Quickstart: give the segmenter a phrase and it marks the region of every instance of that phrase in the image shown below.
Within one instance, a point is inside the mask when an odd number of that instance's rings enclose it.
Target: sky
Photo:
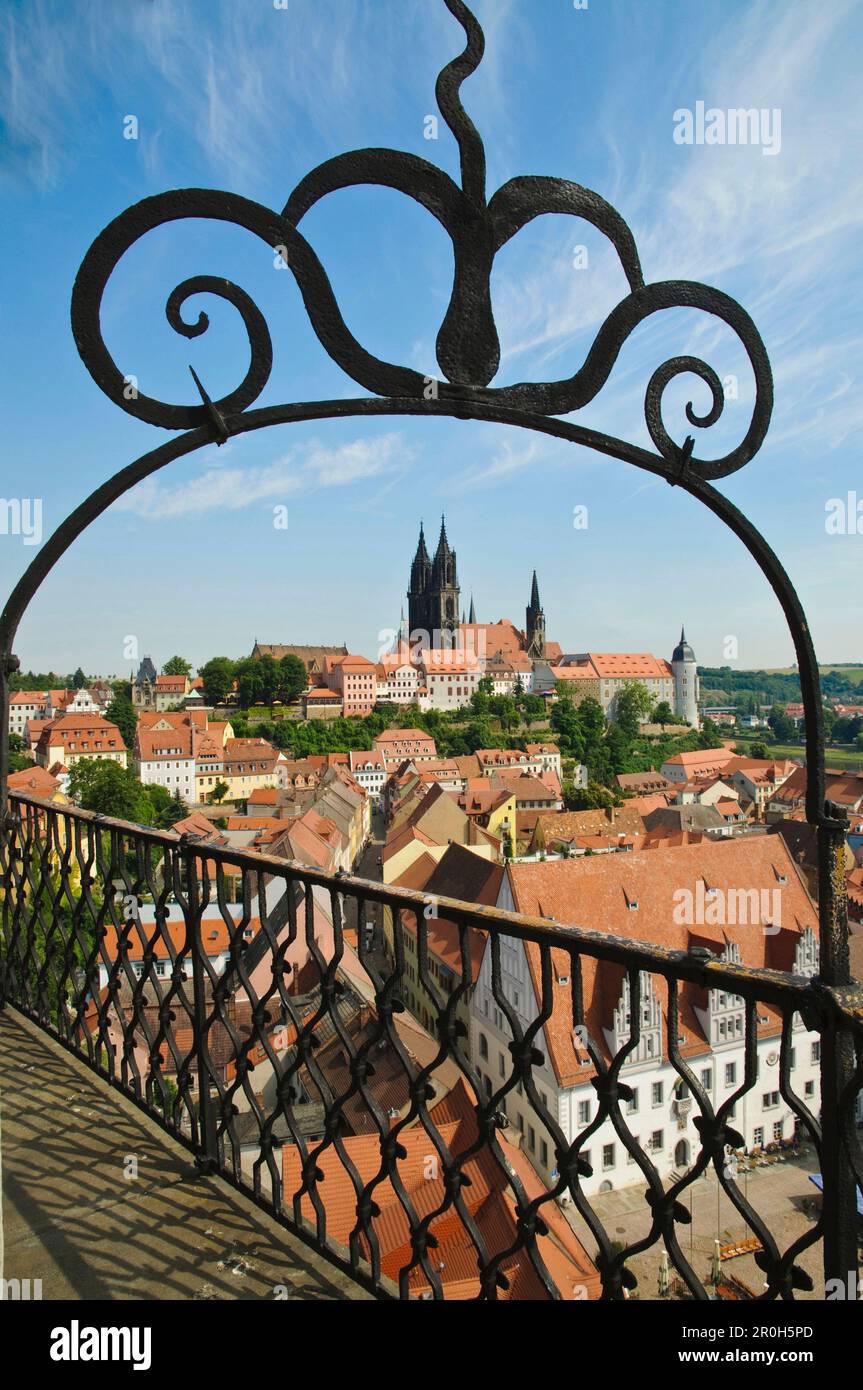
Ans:
[[[536,568],[549,634],[568,651],[650,651],[669,658],[683,623],[700,664],[747,668],[791,664],[794,652],[778,605],[747,553],[699,503],[638,469],[564,442],[488,423],[388,417],[284,425],[203,449],[157,473],[91,525],[43,582],[14,645],[24,669],[125,674],[131,656],[240,657],[260,642],[339,643],[373,657],[399,620],[421,518],[433,540],[445,512],[466,608],[473,594],[479,621],[523,620]],[[587,185],[614,205],[632,228],[646,280],[701,280],[737,298],[757,324],[772,361],[777,396],[770,430],[756,458],[718,486],[759,526],[797,584],[822,662],[863,661],[859,607],[863,528],[861,345],[860,223],[863,213],[858,64],[863,18],[852,0],[652,0],[474,0],[486,37],[485,59],[460,94],[485,143],[489,193],[515,175],[544,173]],[[2,407],[0,589],[9,590],[47,537],[75,505],[113,473],[174,435],[130,417],[100,392],[78,356],[68,320],[72,283],[88,247],[104,226],[133,202],[174,187],[222,188],[280,210],[303,175],[333,155],[373,145],[408,150],[458,176],[457,148],[434,103],[435,76],[464,46],[463,30],[437,0],[0,0],[0,403]],[[237,310],[207,294],[188,301],[187,319],[206,308],[211,327],[192,341],[172,331],[164,312],[169,293],[189,275],[222,275],[244,288],[265,315],[274,345],[274,370],[256,406],[366,395],[327,355],[310,327],[294,278],[262,241],[240,228],[196,220],[159,227],[133,246],[114,271],[103,302],[102,331],[114,361],[151,397],[196,405],[191,363],[214,400],[240,384],[249,350]],[[311,209],[300,225],[324,265],[351,331],[375,355],[437,377],[434,344],[452,289],[452,247],[439,223],[394,189],[340,189]],[[581,365],[601,324],[628,288],[611,242],[581,220],[548,214],[528,225],[496,257],[491,288],[503,359],[493,384],[567,377]],[[630,336],[603,391],[571,419],[648,447],[643,393],[657,364],[680,353],[703,356],[729,385],[722,418],[696,440],[699,457],[721,456],[746,434],[754,388],[740,344],[718,321],[692,310],[655,314]],[[763,112],[757,143],[681,143],[682,116],[703,109]],[[668,390],[664,418],[678,443],[690,432],[682,407],[706,407],[707,387],[688,377]]]

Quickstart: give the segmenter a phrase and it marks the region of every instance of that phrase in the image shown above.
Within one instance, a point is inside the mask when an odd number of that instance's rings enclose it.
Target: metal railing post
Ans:
[[[854,1040],[849,1029],[838,1027],[833,1014],[826,1021],[821,1034],[821,1094],[823,1213],[823,1256],[825,1281],[840,1279],[845,1290],[856,1290],[858,1277],[856,1181],[845,1142],[840,1102],[855,1074]],[[819,912],[820,926],[820,981],[827,986],[840,987],[850,982],[846,885],[845,877],[846,831],[840,808],[828,803],[826,807],[828,819],[818,825]]]
[[[196,1164],[203,1174],[210,1174],[218,1170],[218,1153],[215,1109],[210,1091],[210,1074],[206,1054],[206,973],[204,965],[204,950],[201,934],[202,904],[198,886],[194,855],[190,853],[183,837],[180,848],[179,861],[180,873],[185,869],[187,894],[186,901],[186,925],[187,941],[192,960],[194,1040],[199,1099],[199,1124]]]

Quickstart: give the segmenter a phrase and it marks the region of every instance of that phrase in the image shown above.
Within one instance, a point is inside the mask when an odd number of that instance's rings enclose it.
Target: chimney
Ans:
[[[615,807],[613,805],[606,807],[606,814],[609,821],[612,826],[615,824]]]

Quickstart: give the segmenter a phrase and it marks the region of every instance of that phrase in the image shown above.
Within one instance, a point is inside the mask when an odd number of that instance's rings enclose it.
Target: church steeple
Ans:
[[[460,594],[457,576],[456,553],[450,547],[445,528],[445,519],[442,515],[440,536],[433,561],[429,560],[422,524],[417,552],[412,566],[409,596],[410,629],[412,640],[414,633],[425,634],[417,640],[429,646],[448,644],[459,626]]]
[[[546,639],[545,622],[545,616],[540,601],[536,571],[533,571],[530,602],[526,610],[526,641],[527,653],[531,658],[540,659],[545,656],[545,643]]]
[[[476,616],[473,595],[471,595],[471,598],[468,623],[472,625],[475,625],[477,621]]]

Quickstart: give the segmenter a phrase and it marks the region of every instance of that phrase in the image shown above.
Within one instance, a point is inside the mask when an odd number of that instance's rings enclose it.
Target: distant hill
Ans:
[[[717,704],[724,703],[737,704],[740,700],[753,699],[760,703],[784,703],[801,701],[802,693],[796,668],[743,669],[698,667],[702,702]],[[859,702],[863,680],[863,663],[846,663],[833,665],[827,664],[819,666],[824,696],[851,703]]]

